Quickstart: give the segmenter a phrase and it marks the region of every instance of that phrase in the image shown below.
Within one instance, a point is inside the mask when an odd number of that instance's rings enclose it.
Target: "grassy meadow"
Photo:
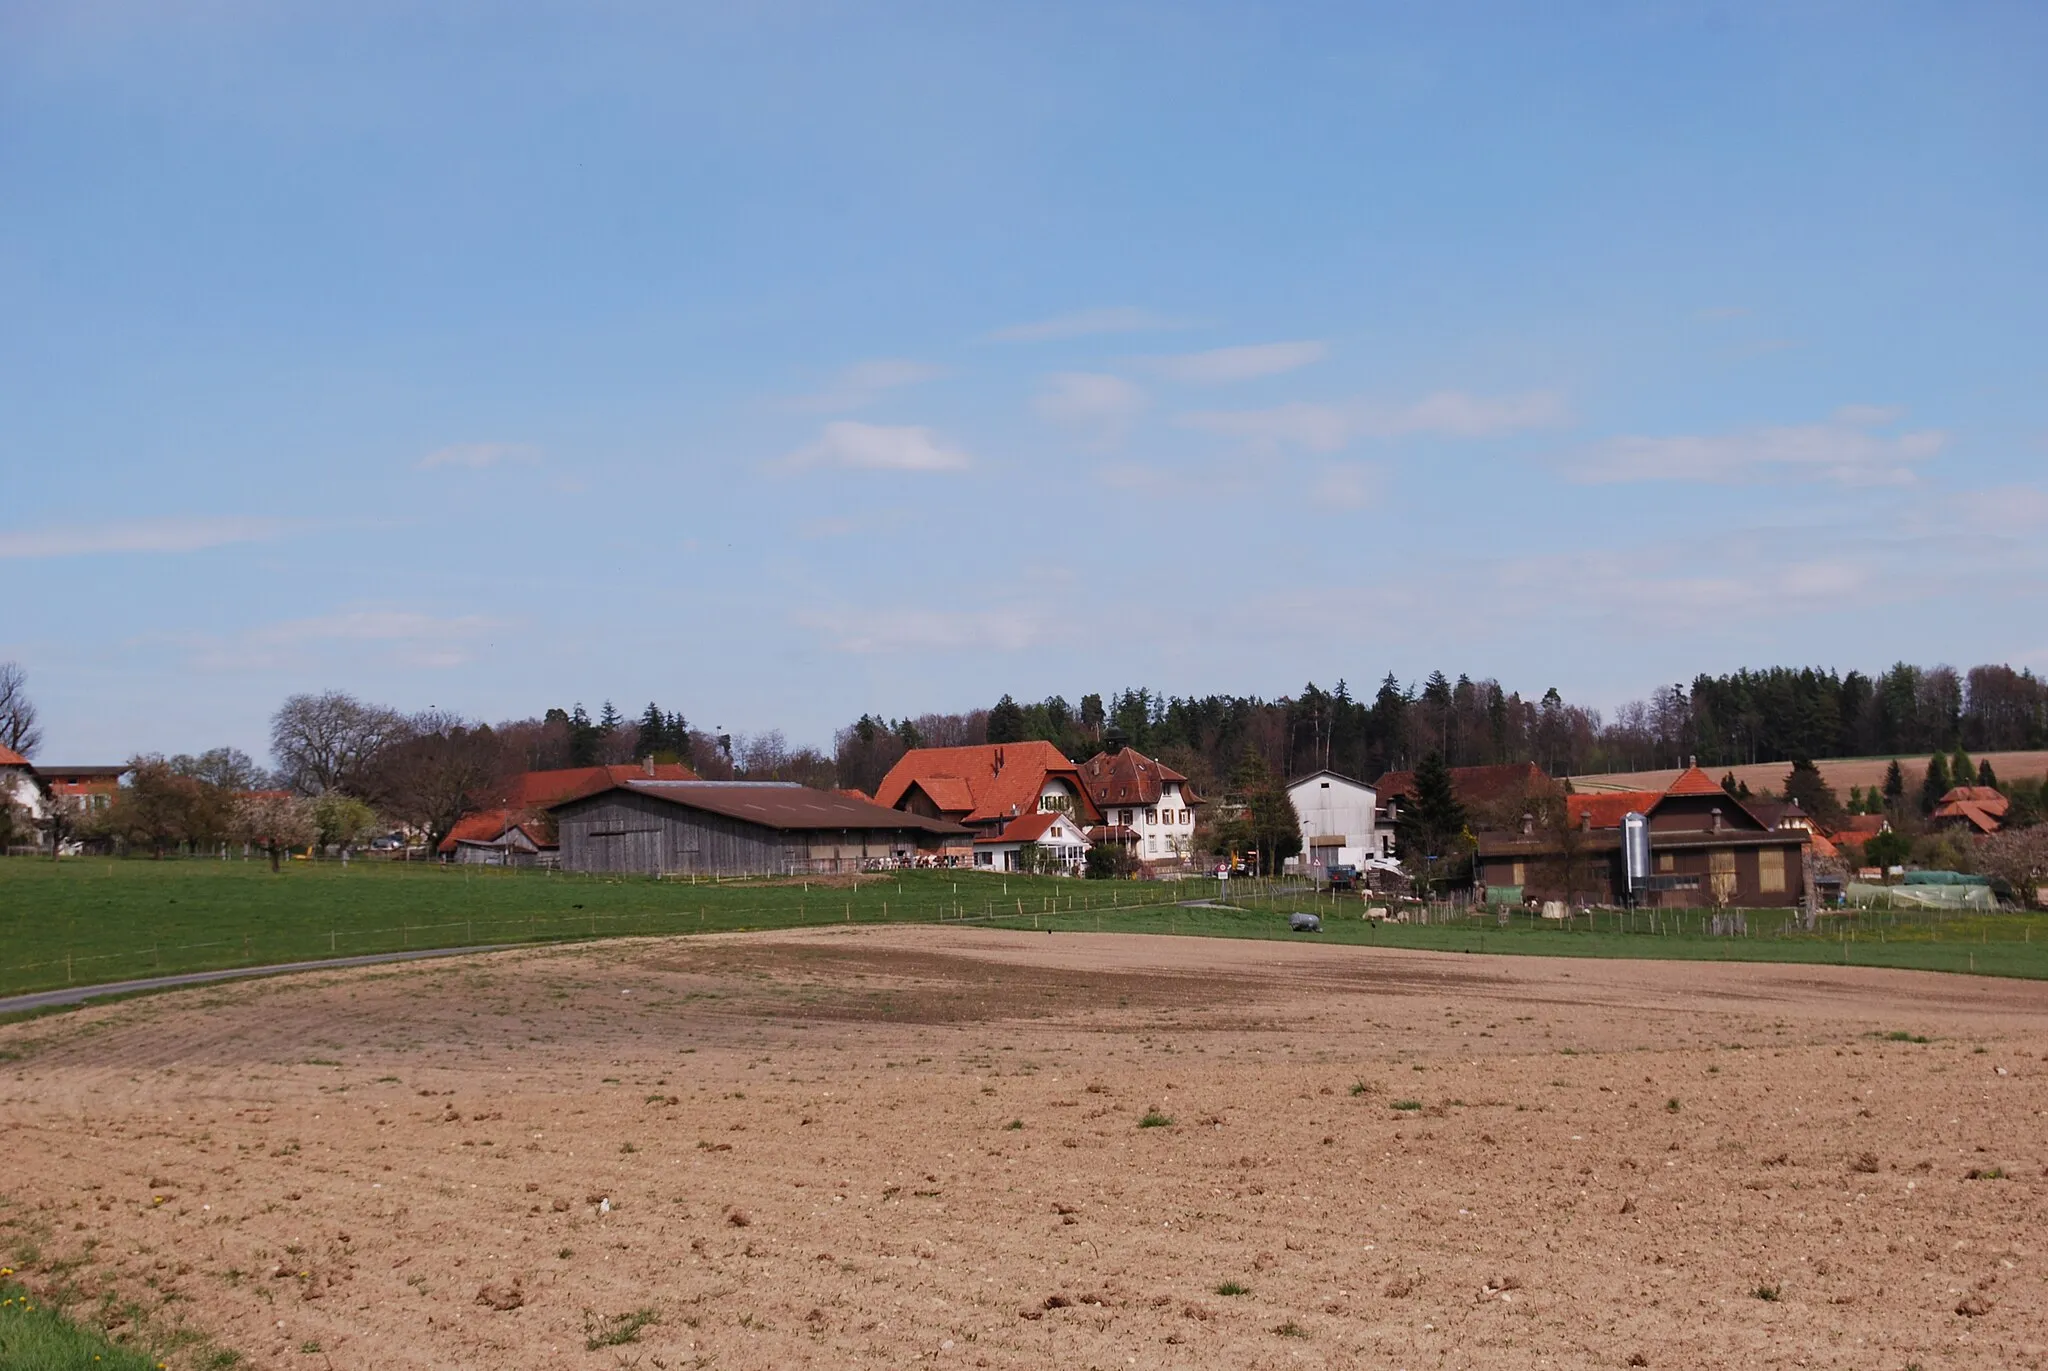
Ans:
[[[0,1267],[0,1371],[132,1371],[159,1371],[166,1364],[140,1350],[116,1345],[95,1329],[81,1326],[30,1293],[25,1287],[5,1278],[12,1270]]]
[[[1154,884],[921,871],[884,875],[761,881],[674,880],[384,862],[292,863],[274,875],[263,860],[248,861],[0,858],[0,995],[184,972],[426,948],[787,927],[833,923],[924,922],[991,915],[999,905],[1016,917],[1054,909],[1099,910],[1215,893],[1214,881]]]
[[[1180,902],[1215,898],[1216,881],[1115,882],[927,871],[874,876],[713,882],[379,862],[293,864],[275,875],[260,861],[0,859],[0,995],[166,974],[415,949],[858,923],[973,920],[998,926],[1241,937],[1313,938],[1317,941],[1477,953],[1852,964],[2048,979],[2048,919],[2040,915],[1891,913],[1829,914],[1818,932],[1799,930],[1790,911],[1750,911],[1746,936],[1712,936],[1704,911],[1596,915],[1563,925],[1522,916],[1439,914],[1427,922],[1370,924],[1359,901],[1245,881],[1231,882],[1228,908],[1187,908]],[[1324,915],[1322,934],[1290,935],[1286,916],[1300,909]]]

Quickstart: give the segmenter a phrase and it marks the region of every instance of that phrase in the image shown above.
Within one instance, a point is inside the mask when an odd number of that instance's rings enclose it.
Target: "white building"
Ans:
[[[1290,782],[1287,788],[1301,825],[1304,852],[1297,862],[1301,869],[1316,873],[1338,865],[1363,869],[1371,859],[1393,859],[1395,833],[1377,823],[1377,796],[1373,787],[1325,769]]]
[[[1191,790],[1187,776],[1123,744],[1119,735],[1107,737],[1108,749],[1079,766],[1079,780],[1103,821],[1091,836],[1099,841],[1121,845],[1147,865],[1176,866],[1186,863],[1192,854],[1197,808],[1205,802]]]
[[[975,839],[973,845],[974,867],[997,871],[1016,871],[1022,868],[1021,854],[1027,846],[1036,847],[1040,869],[1069,874],[1077,873],[1085,863],[1089,842],[1083,830],[1064,811],[1046,810],[1022,815],[1014,819],[996,836]]]
[[[0,745],[0,802],[11,801],[17,808],[17,817],[34,829],[40,829],[46,817],[46,796],[33,767],[23,755]],[[34,841],[33,833],[16,835],[17,840],[24,845]]]

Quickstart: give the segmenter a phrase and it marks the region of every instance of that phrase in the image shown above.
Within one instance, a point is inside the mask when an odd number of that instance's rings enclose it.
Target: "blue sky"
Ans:
[[[575,701],[680,707],[694,723],[818,743],[863,710],[911,713],[1126,686],[1267,693],[1445,668],[1608,706],[1696,673],[1775,663],[2048,662],[2048,138],[2048,8],[2020,4],[1257,5],[20,4],[0,0],[0,651],[28,668],[55,762],[262,742],[285,694],[327,688],[498,719]]]

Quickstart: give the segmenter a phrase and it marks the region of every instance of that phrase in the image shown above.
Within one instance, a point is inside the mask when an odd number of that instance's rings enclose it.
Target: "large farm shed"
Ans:
[[[617,873],[788,874],[855,872],[935,853],[968,833],[957,824],[885,808],[859,799],[784,782],[627,780],[600,792],[551,806],[557,824],[562,868],[572,871]]]

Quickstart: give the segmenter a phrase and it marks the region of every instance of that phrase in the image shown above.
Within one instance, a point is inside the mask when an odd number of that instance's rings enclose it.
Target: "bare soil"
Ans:
[[[602,944],[209,988],[0,1028],[0,1250],[38,1244],[31,1282],[74,1281],[196,1326],[261,1368],[785,1367],[798,1365],[1399,1367],[2040,1366],[2047,1346],[2048,991],[2032,983],[1855,969],[1477,957],[1304,944],[895,927]]]
[[[1852,787],[1882,788],[1891,758],[1817,760],[1815,764],[1828,784],[1846,801]],[[1574,786],[1588,790],[1664,790],[1681,774],[1679,769],[1658,770],[1573,777]],[[2016,751],[1972,754],[1974,760],[1989,760],[2000,780],[2040,780],[2048,770],[2048,751]],[[1730,772],[1753,791],[1781,792],[1790,766],[1789,761],[1708,768],[1717,777]],[[1930,757],[1926,754],[1898,758],[1907,783],[1909,795],[1916,796]]]

